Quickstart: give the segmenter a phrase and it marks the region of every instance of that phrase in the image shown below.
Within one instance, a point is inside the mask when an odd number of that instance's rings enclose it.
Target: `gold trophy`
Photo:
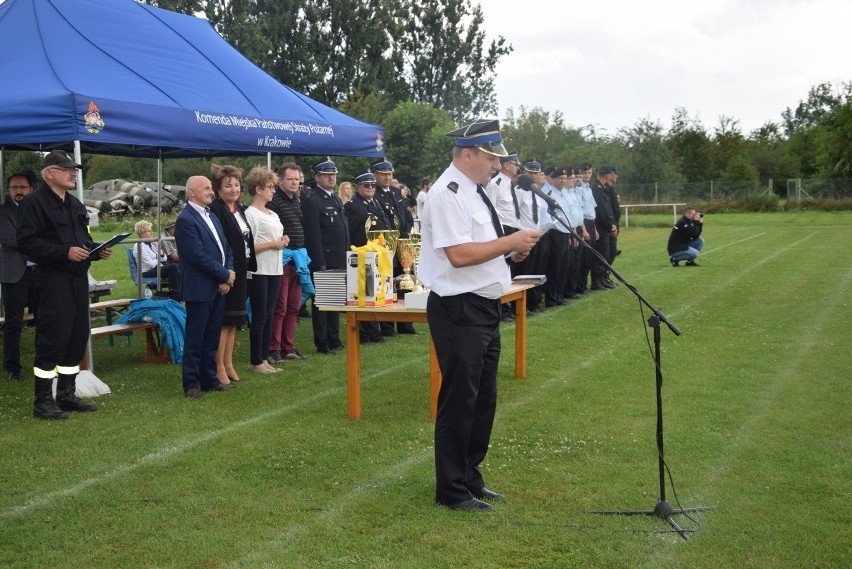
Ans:
[[[404,273],[399,279],[397,287],[401,294],[416,290],[417,284],[411,274],[411,268],[415,263],[419,255],[420,243],[419,239],[399,239],[398,248],[398,257]]]
[[[395,230],[369,230],[367,233],[368,240],[373,241],[377,241],[386,248],[390,253],[391,259],[395,253],[396,253],[399,239],[399,231]]]

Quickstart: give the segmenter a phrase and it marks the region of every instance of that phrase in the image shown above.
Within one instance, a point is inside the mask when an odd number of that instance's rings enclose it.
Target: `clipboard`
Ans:
[[[90,250],[89,255],[89,259],[93,259],[98,257],[101,250],[111,247],[119,243],[128,237],[132,233],[128,232],[115,235],[108,240],[96,246]]]

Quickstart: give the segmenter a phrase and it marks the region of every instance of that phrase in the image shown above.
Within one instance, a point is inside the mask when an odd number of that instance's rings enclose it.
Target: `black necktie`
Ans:
[[[533,220],[536,224],[537,225],[539,221],[539,215],[536,198],[535,194],[532,194],[532,214]]]
[[[496,211],[493,205],[490,201],[483,188],[481,185],[477,185],[477,192],[485,203],[490,213],[492,219],[492,223],[497,234],[498,238],[504,236],[504,233]]]

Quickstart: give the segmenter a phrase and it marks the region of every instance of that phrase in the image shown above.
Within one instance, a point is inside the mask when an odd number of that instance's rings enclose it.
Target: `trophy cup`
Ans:
[[[392,260],[394,254],[396,253],[399,239],[399,231],[395,230],[369,230],[367,233],[368,240],[373,241],[378,240],[389,252]]]
[[[420,241],[413,239],[400,239],[398,245],[398,257],[404,273],[399,279],[397,286],[398,290],[401,294],[414,291],[418,286],[411,274],[411,270],[419,255]]]

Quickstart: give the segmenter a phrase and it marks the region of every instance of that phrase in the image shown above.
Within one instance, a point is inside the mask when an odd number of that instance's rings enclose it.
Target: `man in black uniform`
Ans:
[[[34,265],[21,254],[17,246],[18,215],[21,201],[36,188],[37,180],[34,173],[28,170],[14,173],[6,180],[10,196],[0,207],[0,281],[2,288],[2,298],[6,321],[3,330],[4,363],[8,381],[21,381],[20,342],[25,307],[29,306],[30,312],[34,313],[35,290]]]
[[[314,190],[302,202],[303,225],[305,236],[305,243],[311,262],[310,267],[311,273],[332,269],[345,270],[346,253],[349,248],[349,229],[342,203],[334,192],[338,170],[329,157],[313,166],[315,177]],[[339,312],[322,312],[314,305],[312,309],[312,317],[315,345],[319,353],[331,354],[336,350],[344,350],[339,333]]]
[[[614,224],[614,230],[607,236],[608,242],[608,254],[607,261],[611,267],[619,252],[617,246],[617,239],[620,232],[620,219],[621,215],[620,204],[620,200],[614,186],[618,178],[618,173],[615,167],[611,166],[612,171],[607,175],[607,182],[604,189],[609,198]],[[609,270],[606,275],[605,281],[617,287],[618,283],[611,281],[609,277]]]
[[[379,230],[391,230],[392,227],[381,206],[375,198],[376,190],[376,177],[371,173],[366,173],[355,177],[356,193],[344,206],[349,227],[350,241],[352,245],[360,247],[366,245],[368,238],[368,231]],[[361,322],[360,327],[360,339],[362,343],[373,342],[382,342],[384,338],[378,322]]]
[[[42,167],[44,184],[22,201],[19,217],[18,250],[38,265],[35,274],[37,296],[36,353],[34,365],[35,387],[34,416],[43,419],[67,419],[66,411],[95,411],[97,407],[76,397],[76,379],[90,333],[87,273],[92,260],[109,258],[111,248],[104,248],[90,258],[90,251],[95,245],[88,233],[88,215],[86,207],[69,191],[76,186],[78,165],[64,151],[54,150],[44,157]],[[55,402],[52,393],[53,379],[58,377]]]
[[[596,205],[595,210],[595,225],[599,237],[594,244],[595,250],[605,259],[609,259],[610,238],[617,235],[618,229],[613,214],[613,207],[607,187],[617,173],[615,167],[608,165],[602,165],[598,171],[598,175],[592,186],[592,191]],[[595,256],[592,262],[591,268],[592,280],[591,290],[599,290],[615,288],[615,284],[607,278],[608,270],[603,262]]]
[[[408,239],[413,226],[413,218],[404,203],[400,189],[392,185],[394,169],[392,162],[385,158],[371,165],[371,170],[375,176],[377,183],[375,199],[382,207],[390,225],[389,229],[395,229],[399,231],[399,238]],[[398,333],[403,334],[418,334],[411,323],[399,322],[395,325],[398,332],[394,332],[393,323],[384,323],[380,325],[383,336],[394,336]],[[396,255],[393,262],[394,278],[404,273]]]

